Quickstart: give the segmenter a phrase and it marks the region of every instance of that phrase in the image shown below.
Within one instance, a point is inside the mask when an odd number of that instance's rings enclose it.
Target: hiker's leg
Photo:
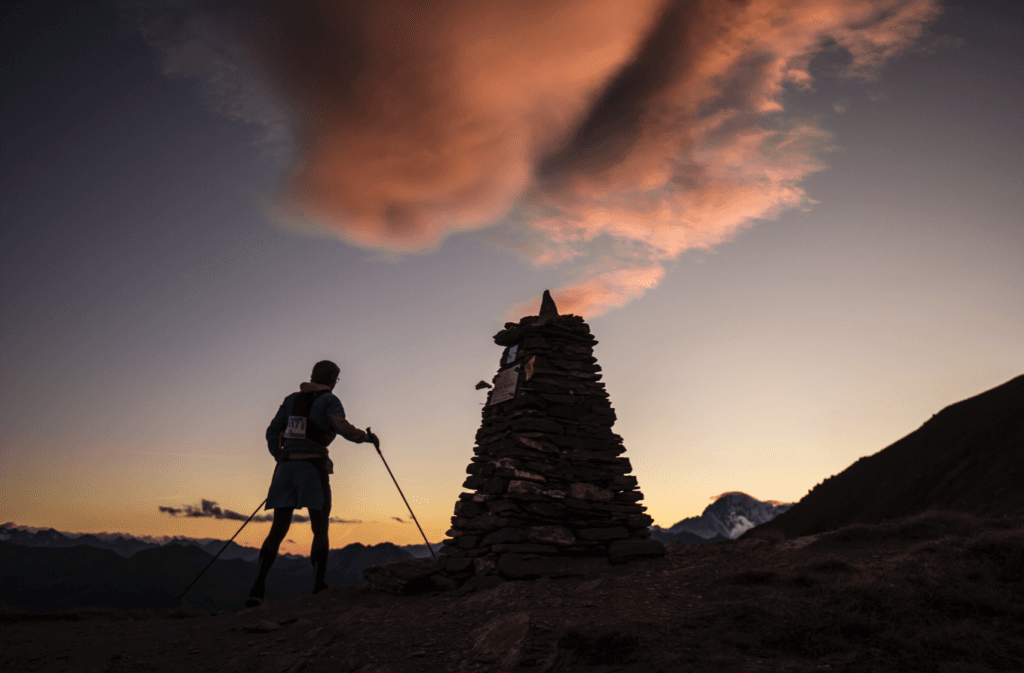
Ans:
[[[328,538],[329,510],[318,510],[310,509],[309,513],[314,535],[311,551],[311,559],[314,569],[314,584],[313,593],[317,593],[327,588],[325,578],[329,549]]]
[[[250,593],[250,597],[264,598],[265,594],[265,582],[270,569],[276,558],[279,548],[289,529],[294,508],[276,508],[274,512],[274,518],[271,529],[261,548],[259,556],[256,580]]]
[[[311,548],[311,561],[314,567],[314,584],[313,593],[317,593],[327,588],[325,580],[326,567],[329,553],[329,540],[328,536],[331,505],[331,495],[329,483],[326,475],[322,475],[321,484],[324,494],[324,500],[323,507],[319,510],[309,509],[310,520],[314,536]]]

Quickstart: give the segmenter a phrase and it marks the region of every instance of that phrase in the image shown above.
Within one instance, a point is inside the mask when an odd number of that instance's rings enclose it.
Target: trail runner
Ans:
[[[264,602],[266,578],[290,526],[295,508],[307,507],[314,536],[310,556],[314,571],[313,594],[328,588],[325,577],[329,548],[328,532],[331,503],[329,475],[333,473],[333,464],[328,454],[328,446],[338,434],[355,443],[371,442],[379,448],[379,440],[368,428],[364,431],[347,422],[341,400],[331,392],[339,380],[340,369],[335,363],[325,360],[314,365],[310,381],[301,383],[299,391],[286,397],[266,431],[268,449],[277,462],[265,509],[274,511],[272,527],[260,551],[256,579],[246,602],[247,607],[257,607]]]

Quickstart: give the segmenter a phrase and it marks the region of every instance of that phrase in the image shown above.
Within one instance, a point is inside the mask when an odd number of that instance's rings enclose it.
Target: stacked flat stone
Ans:
[[[464,487],[474,492],[460,494],[443,549],[448,576],[501,575],[508,577],[583,574],[608,563],[664,553],[662,544],[648,537],[652,519],[645,512],[640,492],[621,438],[611,430],[616,419],[592,349],[597,342],[581,317],[559,314],[546,291],[540,316],[525,317],[518,323],[509,323],[493,338],[498,345],[505,347],[477,436],[475,450]]]

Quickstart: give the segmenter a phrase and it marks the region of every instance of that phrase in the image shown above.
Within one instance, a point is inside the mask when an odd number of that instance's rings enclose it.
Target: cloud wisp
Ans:
[[[201,499],[200,505],[184,505],[179,508],[167,506],[158,506],[159,511],[172,516],[190,518],[209,518],[245,521],[250,517],[229,509],[221,508],[216,501]],[[363,520],[353,519],[346,519],[338,517],[330,517],[329,521],[333,524],[360,524]],[[273,514],[258,514],[252,518],[252,522],[273,522]],[[295,512],[292,517],[292,522],[309,522],[309,517]]]
[[[310,222],[359,246],[400,252],[429,250],[454,233],[492,226],[535,265],[566,265],[577,278],[553,294],[563,311],[595,316],[641,295],[664,279],[667,263],[688,250],[709,248],[733,238],[744,227],[810,201],[800,183],[823,166],[819,158],[830,138],[814,123],[787,115],[783,105],[786,88],[812,89],[812,59],[823,52],[845,52],[841,76],[868,79],[890,58],[911,46],[939,11],[938,0],[522,0],[445,0],[429,3],[412,0],[265,0],[202,16],[230,17],[234,31],[214,31],[196,18],[186,40],[165,40],[166,69],[219,83],[222,99],[212,106],[230,116],[259,123],[281,137],[286,119],[296,144],[278,204],[280,215]],[[251,100],[265,100],[272,90],[288,113],[276,116]],[[213,35],[236,39],[235,47],[197,48]],[[239,67],[238,72],[213,66],[220,57]]]

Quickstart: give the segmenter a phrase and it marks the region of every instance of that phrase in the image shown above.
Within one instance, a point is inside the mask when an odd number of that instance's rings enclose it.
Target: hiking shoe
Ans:
[[[331,586],[325,583],[323,584],[319,584],[314,586],[312,593],[317,594],[329,588]]]
[[[258,607],[263,604],[265,599],[263,597],[253,596],[249,596],[245,603],[246,607],[251,608]]]

